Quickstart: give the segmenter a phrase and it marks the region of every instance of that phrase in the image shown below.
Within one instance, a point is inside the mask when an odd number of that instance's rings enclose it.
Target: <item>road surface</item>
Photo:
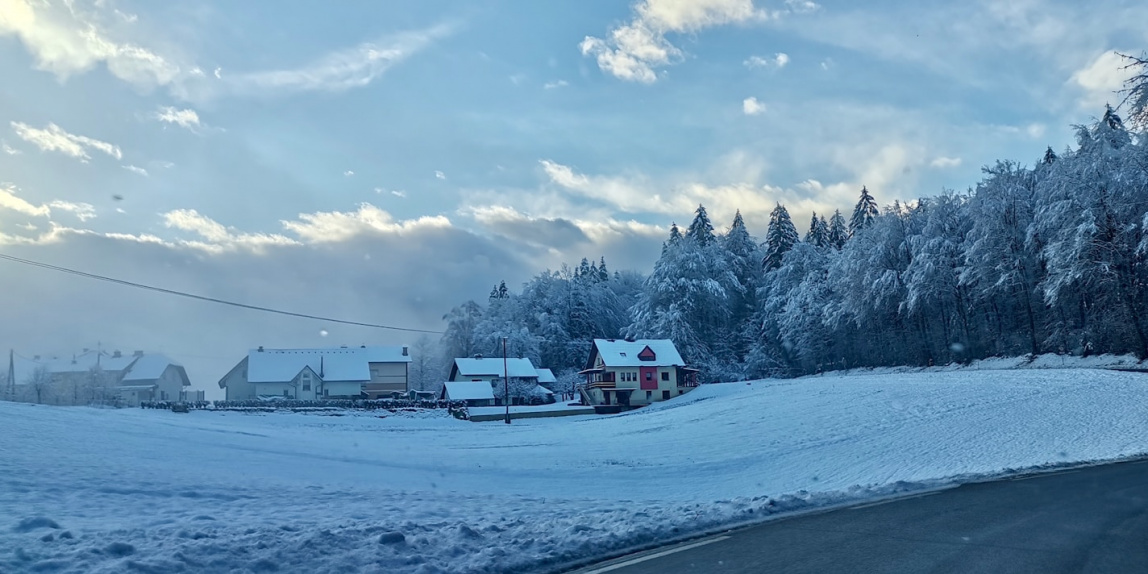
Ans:
[[[800,573],[860,572],[869,573],[969,573],[1148,572],[1148,461],[1135,461],[966,485],[926,494],[775,521],[625,557],[578,570],[578,574]]]

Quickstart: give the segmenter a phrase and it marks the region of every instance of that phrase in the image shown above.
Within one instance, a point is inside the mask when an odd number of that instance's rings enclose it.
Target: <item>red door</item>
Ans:
[[[640,373],[639,373],[641,388],[643,390],[658,390],[657,371],[657,367],[647,367],[643,366],[639,367]]]

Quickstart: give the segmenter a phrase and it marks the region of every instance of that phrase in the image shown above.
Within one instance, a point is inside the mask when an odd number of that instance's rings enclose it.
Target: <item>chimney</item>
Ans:
[[[481,354],[475,354],[474,357],[476,359],[482,359],[483,357],[483,355]]]
[[[144,351],[141,350],[137,350],[133,352],[133,356],[136,357],[141,357],[144,355]]]
[[[264,352],[264,347],[261,345],[260,345],[257,350],[257,352]]]
[[[113,358],[120,358],[122,355],[120,351],[119,350],[115,350],[113,353]]]
[[[409,350],[407,346],[403,346],[402,349],[402,356],[409,356]]]

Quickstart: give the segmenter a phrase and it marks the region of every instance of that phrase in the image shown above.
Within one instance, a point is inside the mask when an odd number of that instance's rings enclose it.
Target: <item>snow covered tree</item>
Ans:
[[[425,335],[421,335],[409,349],[411,360],[409,367],[409,388],[416,390],[437,392],[441,390],[441,385],[446,379],[448,370],[442,360],[442,354],[438,343]]]
[[[841,214],[839,210],[835,210],[834,214],[830,219],[828,227],[828,238],[831,246],[839,250],[844,247],[845,243],[849,237],[849,232],[844,218]]]
[[[864,185],[859,200],[854,209],[849,225],[849,231],[851,236],[855,236],[859,231],[871,225],[879,214],[879,209],[875,200],[870,194]]]
[[[781,265],[782,258],[799,240],[799,235],[785,207],[778,203],[771,213],[765,241],[765,252],[763,260],[763,268],[767,270],[775,269]]]
[[[47,366],[43,365],[38,365],[32,372],[25,384],[29,387],[34,395],[37,404],[43,404],[44,397],[51,393],[53,385],[53,378]]]
[[[686,237],[692,239],[702,246],[707,246],[715,240],[714,229],[704,206],[699,204],[699,206],[695,212],[695,217],[686,232]]]
[[[804,241],[817,247],[826,247],[830,245],[829,226],[823,217],[818,217],[817,212],[813,212],[810,225],[810,228],[805,237]]]
[[[475,327],[482,318],[483,310],[475,301],[468,301],[452,310],[442,318],[447,322],[447,327],[442,337],[442,349],[445,362],[453,363],[453,359],[469,357],[476,353],[475,342]]]
[[[1121,54],[1126,63],[1125,70],[1132,70],[1132,75],[1125,82],[1121,92],[1125,95],[1121,106],[1128,105],[1127,114],[1132,126],[1142,129],[1148,128],[1148,55],[1143,55],[1139,57]]]

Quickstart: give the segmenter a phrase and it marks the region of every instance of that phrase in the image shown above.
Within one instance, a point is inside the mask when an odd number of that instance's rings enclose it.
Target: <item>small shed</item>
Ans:
[[[449,381],[444,383],[440,398],[449,401],[464,401],[467,406],[495,406],[495,399],[491,384],[483,381]]]

